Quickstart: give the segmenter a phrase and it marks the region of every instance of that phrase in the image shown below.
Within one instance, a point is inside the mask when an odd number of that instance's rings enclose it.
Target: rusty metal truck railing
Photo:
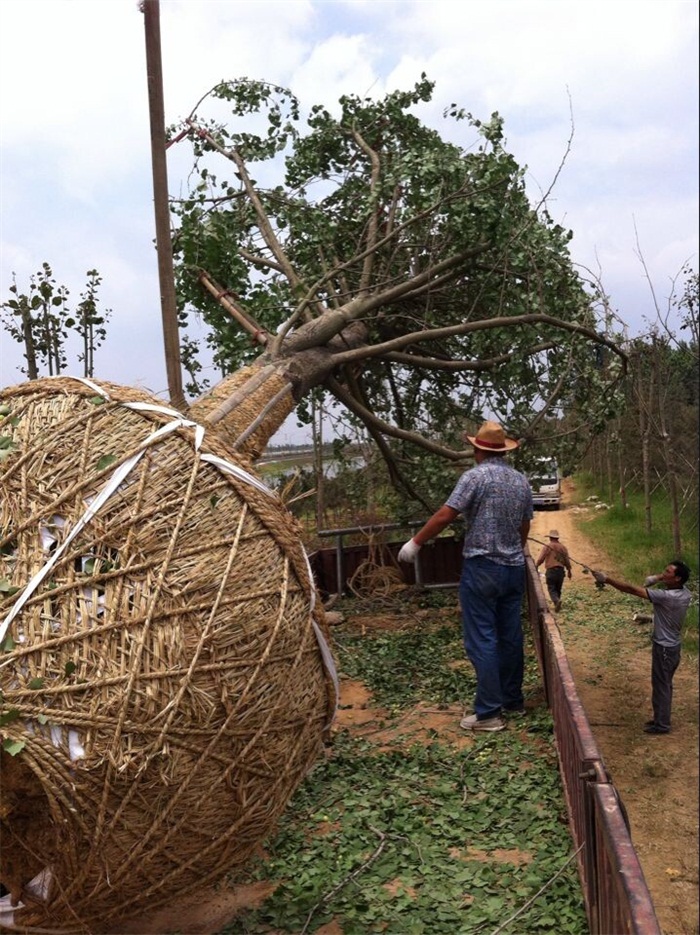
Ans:
[[[571,833],[577,853],[579,872],[591,933],[596,935],[662,935],[639,860],[632,844],[626,812],[600,754],[576,688],[556,622],[548,611],[538,574],[532,558],[527,558],[528,614],[534,637],[547,703],[552,713],[559,764],[567,805]]]

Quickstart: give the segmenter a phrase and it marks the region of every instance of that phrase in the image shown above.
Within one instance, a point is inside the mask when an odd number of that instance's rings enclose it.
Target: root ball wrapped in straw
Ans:
[[[273,827],[290,796],[318,754],[335,696],[324,620],[295,523],[276,496],[211,432],[179,415],[148,394],[108,384],[51,377],[0,392],[0,732],[2,751],[0,880],[7,890],[0,926],[86,932],[114,929],[120,917],[165,903],[174,894],[215,881],[245,860]]]

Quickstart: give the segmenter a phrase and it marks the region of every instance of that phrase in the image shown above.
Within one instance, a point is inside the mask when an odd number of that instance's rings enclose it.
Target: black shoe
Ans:
[[[661,727],[654,723],[648,725],[643,728],[644,732],[651,734],[666,734],[670,733],[670,729]]]
[[[644,727],[645,728],[653,727],[656,726],[656,721],[652,719],[645,722]]]

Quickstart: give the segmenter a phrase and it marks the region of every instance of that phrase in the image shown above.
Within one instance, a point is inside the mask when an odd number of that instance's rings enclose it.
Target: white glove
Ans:
[[[399,561],[408,562],[413,562],[421,548],[421,546],[412,539],[403,545],[398,554]]]
[[[650,575],[645,579],[644,584],[645,587],[649,587],[657,583],[660,577],[656,575]]]

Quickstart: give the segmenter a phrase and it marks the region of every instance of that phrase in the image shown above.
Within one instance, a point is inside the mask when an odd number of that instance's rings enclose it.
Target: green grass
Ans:
[[[668,496],[659,490],[652,496],[652,533],[647,533],[643,492],[627,491],[628,506],[626,510],[618,501],[586,523],[586,535],[609,554],[621,578],[640,585],[648,574],[661,572],[669,562],[677,558],[685,562],[692,570],[688,586],[695,597],[686,617],[683,636],[683,649],[698,655],[698,538],[697,511],[687,508],[681,516],[681,542],[683,547],[680,555],[674,555],[671,519],[671,506]],[[581,503],[593,494],[597,496],[606,503],[606,493],[594,484],[590,474],[575,475],[577,502]]]

